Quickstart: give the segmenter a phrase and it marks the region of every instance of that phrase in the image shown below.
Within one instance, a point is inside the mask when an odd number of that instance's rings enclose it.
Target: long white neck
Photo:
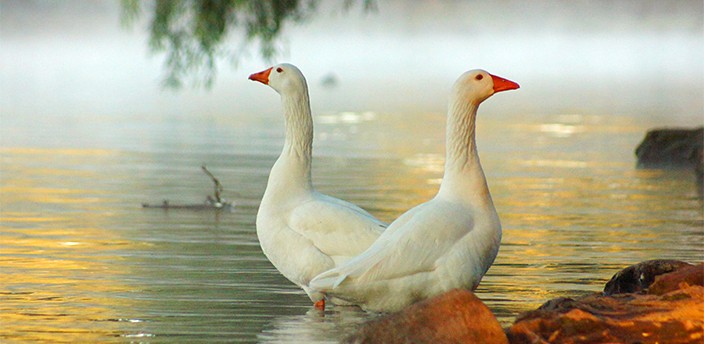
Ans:
[[[439,197],[476,205],[493,205],[486,182],[477,151],[475,136],[475,121],[479,104],[458,99],[460,95],[456,93],[451,100],[448,115],[446,131],[446,157],[444,177],[438,195]]]
[[[306,90],[302,90],[289,94],[281,95],[285,121],[285,144],[282,154],[298,156],[304,159],[309,165],[312,153],[313,131],[313,124],[308,94]]]
[[[285,121],[285,141],[282,153],[272,169],[270,181],[275,180],[284,184],[286,191],[293,191],[298,188],[307,191],[313,190],[311,178],[312,145],[313,139],[313,123],[307,90],[303,89],[281,95]]]

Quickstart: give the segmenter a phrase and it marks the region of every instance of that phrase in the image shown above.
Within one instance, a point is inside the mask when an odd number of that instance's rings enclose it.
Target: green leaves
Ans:
[[[138,0],[122,0],[122,24],[128,26],[133,25],[142,13],[142,6],[148,7],[147,12],[151,13],[149,28],[150,35],[149,46],[151,51],[158,54],[165,53],[165,75],[162,82],[164,87],[176,89],[182,87],[185,81],[189,80],[193,87],[211,87],[215,79],[218,60],[229,56],[235,64],[251,43],[256,43],[259,47],[259,53],[264,59],[270,60],[276,57],[277,51],[275,44],[286,23],[293,22],[304,22],[317,8],[318,0],[158,0],[151,2],[142,2]],[[374,9],[373,0],[364,0],[364,10]],[[238,35],[241,44],[228,44]],[[344,2],[345,8],[349,8],[354,1],[348,0]]]

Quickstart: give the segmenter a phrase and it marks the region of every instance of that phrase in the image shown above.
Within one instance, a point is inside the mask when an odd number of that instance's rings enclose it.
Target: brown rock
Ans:
[[[694,168],[695,177],[699,196],[704,198],[704,127],[696,128],[662,128],[649,130],[642,142],[638,146],[635,153],[637,157],[637,166],[640,168],[673,168],[677,169],[686,168]]]
[[[662,275],[656,277],[655,281],[650,286],[648,290],[648,294],[660,295],[689,286],[695,285],[704,286],[704,263],[696,265],[683,267],[674,272]]]
[[[690,168],[702,163],[702,154],[704,147],[704,127],[690,129],[686,128],[662,128],[650,130],[637,148],[635,153],[638,159],[638,167],[647,168],[678,167],[685,167]]]
[[[388,315],[368,322],[361,327],[356,334],[345,341],[349,343],[459,343],[508,344],[507,338],[500,325],[491,311],[471,291],[456,289],[446,293],[410,306],[400,312]]]
[[[700,343],[704,343],[704,273],[704,263],[694,266],[686,264],[676,271],[668,274],[661,274],[650,287],[648,294],[616,294],[609,296],[595,294],[576,299],[560,298],[549,301],[537,310],[521,314],[507,333],[511,343]],[[656,266],[651,264],[637,264],[643,266]]]
[[[674,260],[649,260],[628,267],[615,274],[605,286],[604,291],[605,296],[614,294],[640,292],[648,288],[658,275],[669,273],[686,266],[691,266],[691,264],[682,261]]]

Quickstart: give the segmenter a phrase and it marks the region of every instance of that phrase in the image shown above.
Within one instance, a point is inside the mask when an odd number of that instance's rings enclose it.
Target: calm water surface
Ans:
[[[331,307],[323,313],[313,310],[307,296],[277,273],[260,251],[255,232],[255,216],[269,171],[281,147],[283,127],[281,118],[126,118],[110,120],[77,116],[33,124],[30,119],[2,119],[0,158],[0,341],[79,342],[335,342],[371,316],[354,308]],[[652,123],[626,116],[565,114],[509,116],[499,113],[481,113],[478,125],[479,150],[492,194],[505,231],[497,260],[476,291],[505,326],[520,312],[534,308],[548,299],[599,291],[612,274],[626,266],[646,259],[667,258],[697,261],[704,257],[703,206],[695,191],[693,174],[688,171],[637,170],[632,152]],[[386,221],[434,195],[440,182],[444,157],[444,114],[420,114],[410,118],[401,114],[341,113],[316,116],[314,182],[321,191],[355,202]],[[142,209],[142,202],[201,203],[212,190],[212,183],[199,169],[205,163],[225,186],[224,196],[237,204],[234,212]]]

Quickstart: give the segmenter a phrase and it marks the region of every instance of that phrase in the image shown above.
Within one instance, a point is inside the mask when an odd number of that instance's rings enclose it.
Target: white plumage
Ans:
[[[450,98],[447,128],[445,173],[438,193],[433,199],[409,210],[392,223],[376,242],[360,255],[337,267],[318,275],[309,284],[314,295],[325,295],[333,301],[338,300],[358,305],[367,310],[388,312],[399,310],[405,306],[455,288],[475,289],[497,255],[501,238],[501,227],[477,153],[474,134],[476,113],[480,103],[497,92],[519,88],[518,84],[480,70],[465,72],[455,83]]]
[[[285,143],[281,154],[272,168],[264,195],[256,218],[256,229],[262,250],[274,266],[288,279],[305,290],[312,300],[319,301],[322,297],[311,293],[308,287],[309,281],[318,274],[334,267],[367,249],[383,231],[386,225],[356,205],[316,192],[312,184],[311,175],[313,124],[306,81],[299,69],[289,64],[280,64],[261,72],[250,75],[250,79],[267,84],[280,94],[285,120]]]

